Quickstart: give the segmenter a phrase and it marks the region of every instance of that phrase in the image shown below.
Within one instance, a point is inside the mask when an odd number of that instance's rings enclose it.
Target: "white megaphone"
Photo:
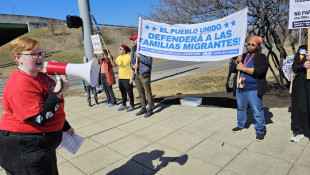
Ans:
[[[74,64],[49,61],[51,62],[44,62],[44,64],[43,71],[47,73],[49,75],[68,75],[77,76],[85,80],[93,87],[95,87],[98,81],[99,73],[99,67],[97,58],[93,58],[92,60],[84,64]]]

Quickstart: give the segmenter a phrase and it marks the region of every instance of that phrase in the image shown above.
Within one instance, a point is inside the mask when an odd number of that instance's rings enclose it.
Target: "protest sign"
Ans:
[[[288,28],[291,29],[304,28],[308,28],[308,38],[310,37],[310,0],[290,0],[289,17],[289,24]],[[310,39],[308,39],[308,45],[307,51],[309,52],[310,50]],[[307,71],[307,79],[310,79],[310,72],[308,68]]]
[[[293,71],[292,69],[292,65],[294,61],[294,56],[287,56],[285,60],[283,61],[282,68],[285,78],[289,81],[291,81],[292,76],[291,78],[291,76]]]
[[[99,35],[97,34],[95,35],[91,35],[91,39],[94,51],[94,54],[102,54],[103,52],[101,44]]]
[[[149,20],[139,19],[138,52],[144,55],[171,60],[192,61],[215,61],[224,60],[239,55],[243,54],[244,45],[247,29],[247,8],[226,17],[213,21],[196,24],[179,24],[171,25],[163,23],[154,22]]]
[[[100,38],[103,43],[106,50],[108,50],[105,43],[103,39],[103,34],[100,29],[98,24],[95,19],[93,15],[89,12],[92,19],[95,25],[96,29],[100,36]]]
[[[310,28],[310,0],[290,0],[289,19],[289,29],[308,28]]]

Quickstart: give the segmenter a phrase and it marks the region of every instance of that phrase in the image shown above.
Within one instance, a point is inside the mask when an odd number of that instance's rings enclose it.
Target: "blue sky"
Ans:
[[[98,23],[103,24],[134,26],[138,26],[138,16],[147,16],[152,10],[152,5],[153,5],[159,2],[159,0],[89,0],[90,6],[91,11],[95,18]],[[32,16],[48,17],[65,20],[67,15],[75,15],[79,16],[78,0],[0,0],[0,13],[5,14],[25,15]]]

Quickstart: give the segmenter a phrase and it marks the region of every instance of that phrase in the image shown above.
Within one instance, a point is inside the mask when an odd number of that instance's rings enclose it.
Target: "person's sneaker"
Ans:
[[[133,110],[134,109],[130,104],[127,108],[127,112],[129,112]]]
[[[147,111],[145,107],[142,107],[140,111],[136,113],[136,116],[138,116],[146,113]]]
[[[121,105],[118,109],[118,111],[121,111],[126,109],[127,107],[125,105]]]
[[[261,133],[256,133],[256,140],[259,141],[265,140],[264,139],[265,134]]]
[[[109,107],[113,107],[115,105],[113,104],[108,104]]]
[[[107,105],[108,105],[108,102],[105,102],[102,104]]]
[[[290,141],[293,142],[297,143],[298,142],[305,137],[304,136],[303,134],[295,134],[291,137]]]
[[[232,132],[236,133],[239,132],[247,130],[245,129],[247,128],[242,128],[236,127],[232,129]]]
[[[88,102],[88,106],[91,107],[92,107],[91,102]]]
[[[147,111],[145,115],[144,114],[144,118],[147,118],[151,116],[152,114],[153,116],[153,112],[152,108],[148,108],[150,109],[147,109]]]
[[[295,134],[293,134],[290,139],[291,142],[294,142]]]

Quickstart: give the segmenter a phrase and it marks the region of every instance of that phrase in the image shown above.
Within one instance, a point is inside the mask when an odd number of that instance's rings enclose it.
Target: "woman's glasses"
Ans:
[[[29,57],[29,55],[33,58],[43,57],[43,59],[46,55],[46,52],[41,52],[37,53],[25,54],[17,54],[20,55],[28,55]]]
[[[119,48],[119,50],[125,50],[123,48]]]

